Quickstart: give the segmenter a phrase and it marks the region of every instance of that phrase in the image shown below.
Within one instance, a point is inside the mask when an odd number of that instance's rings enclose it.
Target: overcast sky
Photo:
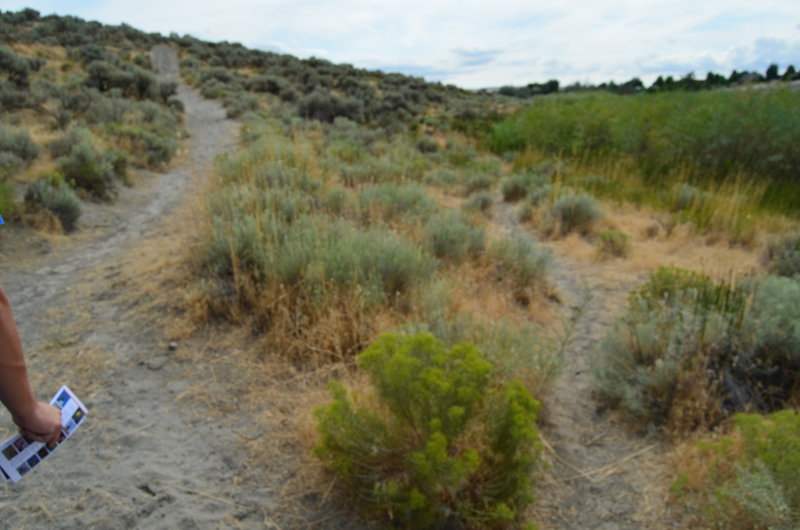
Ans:
[[[576,81],[597,83],[611,79],[621,82],[638,75],[648,84],[659,74],[682,75],[692,71],[702,78],[708,70],[728,74],[733,68],[764,71],[771,62],[778,62],[781,72],[790,62],[800,68],[800,0],[617,0],[611,1],[563,0],[546,2],[505,0],[338,0],[334,2],[307,0],[113,0],[30,1],[1,0],[0,9],[12,11],[31,6],[44,14],[68,14],[112,24],[125,23],[146,31],[185,34],[212,41],[226,40],[301,57],[316,56],[365,68],[396,71],[469,88],[494,87],[506,84],[521,85],[556,78],[564,84]]]

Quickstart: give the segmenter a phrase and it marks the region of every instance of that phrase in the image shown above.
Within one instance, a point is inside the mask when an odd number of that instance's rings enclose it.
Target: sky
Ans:
[[[691,72],[702,78],[709,70],[727,75],[732,69],[764,71],[771,62],[778,63],[781,73],[789,63],[800,69],[800,0],[562,0],[545,2],[510,0],[338,0],[331,2],[308,0],[26,0],[0,0],[0,9],[15,11],[29,6],[45,14],[73,15],[110,24],[125,23],[148,32],[187,34],[205,40],[238,42],[250,47],[294,55],[303,58],[314,56],[363,68],[403,73],[468,88],[484,88],[525,84],[557,79],[564,85],[577,82],[594,84],[610,80],[623,82],[637,76],[649,85],[659,74],[681,76]]]

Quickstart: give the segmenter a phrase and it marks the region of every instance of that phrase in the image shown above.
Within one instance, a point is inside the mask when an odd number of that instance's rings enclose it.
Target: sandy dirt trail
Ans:
[[[163,174],[145,174],[135,188],[122,190],[114,205],[87,205],[80,233],[61,245],[38,244],[37,248],[4,249],[0,257],[0,280],[13,304],[39,399],[48,399],[61,384],[69,384],[90,409],[89,419],[68,443],[16,485],[0,486],[0,509],[4,528],[270,528],[270,495],[249,474],[245,454],[234,433],[178,399],[193,383],[182,377],[184,369],[162,337],[157,326],[143,327],[134,314],[136,296],[117,283],[120,270],[138,259],[135,246],[166,231],[164,221],[204,178],[215,155],[234,148],[235,124],[226,120],[223,109],[180,84],[178,93],[186,108],[186,128],[190,134],[187,162]],[[161,46],[152,52],[160,77],[179,80],[176,52]],[[93,366],[106,366],[98,373],[82,373],[81,362],[93,355]],[[3,418],[6,435],[14,429],[6,414]]]
[[[565,529],[596,529],[611,530],[671,527],[665,515],[663,464],[662,459],[667,447],[655,439],[650,440],[629,432],[623,427],[612,422],[606,410],[593,397],[590,367],[592,350],[608,331],[614,319],[624,308],[629,291],[647,280],[643,275],[613,275],[616,281],[609,281],[601,269],[614,267],[613,263],[582,262],[556,252],[548,276],[562,299],[567,319],[577,317],[566,351],[563,369],[545,397],[540,431],[545,445],[545,457],[551,464],[540,480],[537,492],[538,500],[530,512],[542,528]],[[519,224],[511,206],[499,199],[495,207],[495,220],[508,232],[527,230]]]

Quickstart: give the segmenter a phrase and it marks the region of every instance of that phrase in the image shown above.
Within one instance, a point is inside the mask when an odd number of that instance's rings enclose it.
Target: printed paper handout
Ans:
[[[53,398],[50,403],[61,410],[63,427],[58,443],[54,448],[50,449],[44,443],[34,442],[19,434],[12,437],[0,445],[0,478],[4,482],[17,482],[60,447],[65,440],[70,437],[81,424],[88,412],[86,408],[67,386],[62,386]]]

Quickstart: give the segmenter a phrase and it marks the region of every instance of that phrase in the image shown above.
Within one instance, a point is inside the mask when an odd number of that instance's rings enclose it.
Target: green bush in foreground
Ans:
[[[792,410],[783,410],[765,417],[757,414],[738,414],[735,419],[736,428],[732,435],[716,442],[701,442],[698,446],[700,461],[699,469],[692,461],[693,469],[686,465],[671,488],[674,493],[717,528],[749,528],[794,529],[800,527],[800,428],[800,413]]]
[[[538,460],[540,450],[535,421],[540,405],[518,381],[511,381],[501,388],[492,383],[492,366],[473,345],[464,342],[449,349],[430,334],[420,333],[413,335],[383,335],[359,356],[359,366],[369,374],[374,394],[359,395],[334,382],[331,386],[334,401],[316,411],[321,439],[314,452],[350,489],[355,497],[368,512],[386,517],[399,526],[407,528],[462,528],[511,527],[517,523],[524,509],[532,500],[532,472]]]

